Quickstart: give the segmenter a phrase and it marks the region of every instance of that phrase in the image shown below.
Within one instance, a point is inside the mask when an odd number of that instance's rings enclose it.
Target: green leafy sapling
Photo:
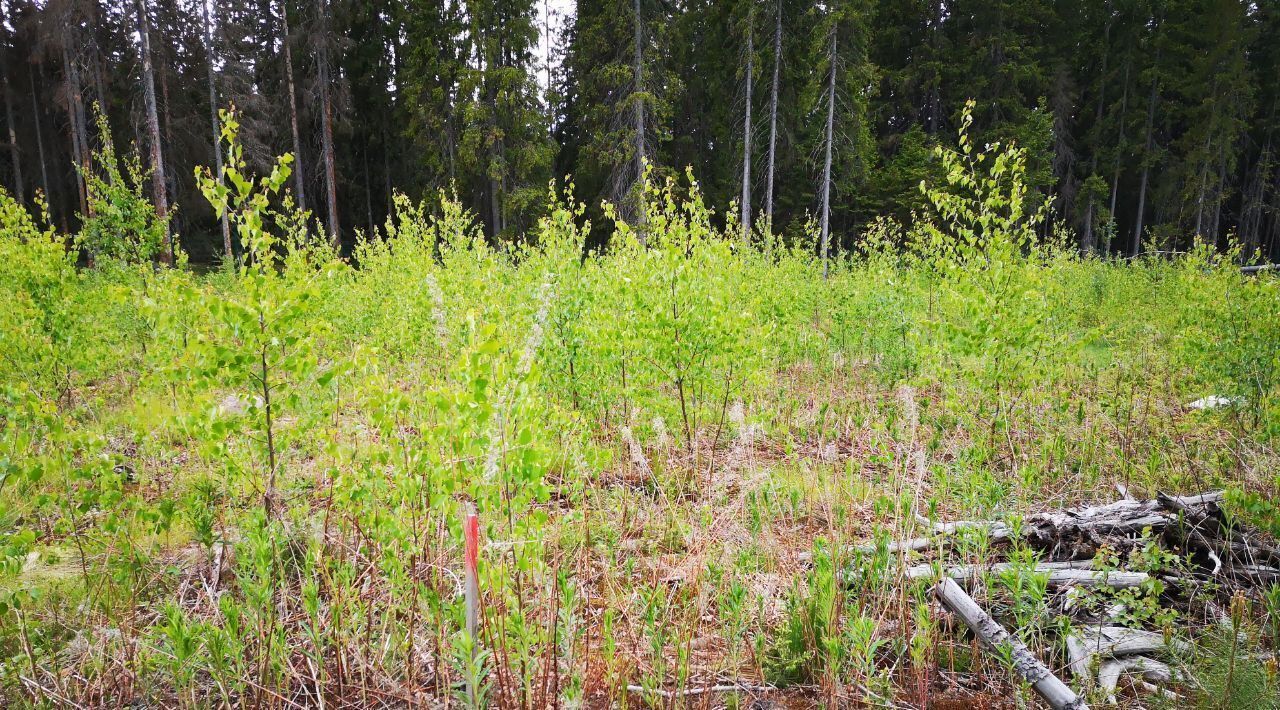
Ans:
[[[158,215],[152,202],[145,194],[145,184],[151,172],[143,168],[140,156],[135,150],[122,159],[117,154],[106,115],[95,105],[95,115],[101,148],[92,154],[97,170],[83,170],[82,175],[86,186],[88,214],[81,215],[82,230],[75,236],[75,245],[88,253],[91,259],[105,258],[130,263],[145,263],[160,255],[173,212],[163,217]]]
[[[290,222],[271,208],[271,201],[290,177],[291,155],[280,156],[269,175],[255,178],[247,173],[242,148],[236,140],[239,125],[233,112],[222,111],[222,135],[226,145],[227,159],[220,182],[205,167],[195,171],[200,188],[220,216],[226,214],[244,248],[244,258],[235,271],[236,288],[211,303],[212,328],[199,336],[203,378],[235,389],[229,406],[223,408],[246,419],[252,441],[257,444],[263,509],[269,521],[277,516],[281,502],[277,482],[287,435],[280,427],[282,410],[299,411],[307,385],[328,386],[337,370],[320,366],[315,347],[317,325],[310,320],[319,289],[313,260],[288,258],[298,250],[297,239],[281,240],[267,222],[273,217],[277,226]],[[223,422],[214,422],[215,433],[232,433],[236,427]]]

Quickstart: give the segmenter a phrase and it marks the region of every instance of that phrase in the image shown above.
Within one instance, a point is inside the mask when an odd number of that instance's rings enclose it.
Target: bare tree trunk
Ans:
[[[40,164],[42,185],[46,197],[52,204],[52,197],[50,189],[44,145],[41,115],[39,108],[39,102],[32,68],[28,64],[28,74],[32,105],[32,114],[36,137],[38,155]]]
[[[491,177],[488,180],[488,190],[491,233],[494,242],[496,244],[501,230],[501,220],[499,198],[500,189],[496,180]]]
[[[1273,160],[1266,165],[1266,173],[1261,180],[1270,183],[1270,188],[1264,188],[1266,194],[1271,198],[1269,203],[1264,204],[1262,214],[1259,215],[1260,233],[1258,240],[1259,246],[1266,245],[1261,251],[1262,257],[1266,260],[1274,262],[1280,259],[1280,254],[1277,249],[1280,245],[1280,169],[1276,169],[1279,161],[1275,161],[1273,152]]]
[[[548,131],[554,131],[554,109],[551,98],[552,86],[552,76],[550,60],[551,48],[551,38],[550,27],[551,17],[548,0],[543,0],[543,36],[545,44],[544,51],[544,67],[546,80],[545,95],[548,125]]]
[[[305,182],[305,174],[303,164],[297,105],[292,58],[290,33],[287,15],[287,4],[281,1],[282,34],[281,38],[285,60],[287,90],[289,95],[291,134],[292,138],[294,163],[293,168],[297,206],[301,210],[306,211]]]
[[[12,105],[13,99],[7,67],[0,65],[0,83],[3,83],[3,98],[5,105],[5,110],[9,144],[11,153],[14,174],[15,196],[20,204],[24,202],[25,189],[22,176],[20,151],[17,140],[14,115]]]
[[[1218,238],[1222,203],[1224,198],[1226,158],[1225,154],[1219,163],[1219,167],[1217,183],[1215,191],[1215,196],[1213,217],[1211,223],[1211,234],[1216,245]],[[1224,144],[1224,154],[1225,152],[1225,142]]]
[[[1157,100],[1158,88],[1157,80],[1153,76],[1149,99],[1145,132],[1143,160],[1143,167],[1141,175],[1135,229],[1132,243],[1131,256],[1137,256],[1141,245],[1144,225],[1144,215],[1150,167],[1150,159],[1152,148],[1152,136],[1155,108]]]
[[[931,73],[929,95],[927,101],[927,117],[925,129],[929,135],[936,135],[941,119],[940,72],[935,68]],[[928,25],[929,33],[928,44],[931,56],[937,57],[941,51],[938,46],[941,33],[941,27],[947,12],[947,8],[949,4],[946,0],[932,0],[931,5],[933,10],[932,17]]]
[[[163,158],[149,35],[149,21],[147,15],[146,0],[136,0],[136,7],[143,63],[144,95],[147,115],[146,119],[150,142],[150,159],[152,170],[151,176],[154,202],[157,215],[164,225],[160,258],[163,264],[173,264],[173,254],[167,219],[168,214],[167,189]]]
[[[829,57],[828,111],[825,132],[825,152],[822,187],[821,208],[821,256],[823,264],[823,276],[825,280],[829,276],[830,206],[831,172],[836,80],[836,29],[833,25],[831,31]]]
[[[1116,157],[1114,167],[1109,206],[1110,215],[1114,225],[1118,191],[1118,182],[1121,170],[1121,152],[1124,146],[1125,138],[1125,122],[1124,118],[1127,111],[1127,101],[1130,87],[1129,83],[1130,63],[1126,62],[1120,115]]]
[[[223,186],[223,161],[221,143],[221,126],[218,113],[217,84],[214,65],[215,49],[207,5],[218,0],[199,0],[200,4],[207,63],[208,93],[210,117],[215,161],[215,175],[219,185]],[[230,264],[234,258],[233,247],[228,215],[224,212],[221,217],[220,221],[224,250],[224,260]]]
[[[1094,196],[1090,195],[1088,205],[1086,211],[1085,222],[1081,242],[1081,251],[1085,254],[1090,254],[1096,251],[1095,239],[1093,229],[1095,202]]]
[[[753,12],[748,11],[748,38],[747,53],[745,99],[744,143],[741,212],[742,231],[744,244],[749,244],[751,237],[751,153],[752,131],[752,101],[754,50],[754,30],[751,25],[753,20]]]
[[[443,91],[446,103],[445,108],[445,123],[444,127],[445,139],[444,148],[448,166],[449,182],[452,188],[456,180],[456,132],[455,119],[457,111],[458,98],[457,93],[457,70],[452,70],[447,77],[443,77]],[[456,11],[458,4],[461,0],[447,0],[447,8],[445,12],[451,14]]]
[[[1208,156],[1211,145],[1211,136],[1207,135],[1205,145],[1205,158],[1201,168],[1201,179],[1197,199],[1196,234],[1197,237],[1204,236],[1203,220],[1207,186],[1208,172]]]
[[[1109,37],[1113,21],[1113,15],[1111,11],[1111,3],[1107,2],[1105,7],[1108,16],[1104,33],[1104,50],[1101,65],[1099,84],[1099,92],[1095,115],[1094,133],[1096,138],[1091,155],[1089,172],[1091,176],[1096,173],[1101,124],[1104,112],[1106,86],[1110,44]],[[1089,254],[1096,251],[1096,240],[1094,232],[1095,210],[1096,197],[1090,192],[1081,242],[1082,252]]]
[[[1273,132],[1269,129],[1258,157],[1253,169],[1253,174],[1244,196],[1239,230],[1242,246],[1240,258],[1242,264],[1247,264],[1258,256],[1262,241],[1267,177],[1272,168],[1273,160],[1272,154]],[[1280,100],[1272,103],[1268,118],[1268,124],[1273,126],[1277,109],[1280,105]]]
[[[394,203],[394,191],[390,166],[388,146],[390,145],[385,125],[382,128],[382,164],[385,194],[385,202],[387,210],[383,212],[385,217],[393,207]]]
[[[366,208],[366,215],[368,234],[372,236],[374,229],[374,225],[372,209],[372,199],[371,182],[369,166],[367,144],[362,154],[362,164],[364,175],[364,185]]]
[[[106,114],[110,98],[103,70],[103,49],[92,29],[100,26],[100,9],[98,0],[91,0],[83,4],[87,11],[87,26],[91,28],[87,38],[85,49],[90,73],[100,110]]]
[[[497,123],[497,103],[496,90],[493,84],[491,71],[500,60],[487,54],[488,45],[482,29],[477,29],[480,39],[476,58],[478,70],[483,78],[483,90],[489,113],[486,119],[490,132],[496,135],[498,131]],[[489,221],[492,238],[496,244],[503,227],[502,222],[502,185],[491,171],[486,170],[488,190]],[[501,163],[498,140],[488,141],[487,154],[491,166]]]
[[[1263,207],[1264,171],[1270,162],[1271,141],[1269,136],[1254,167],[1244,200],[1239,230],[1241,245],[1241,263],[1246,264],[1253,260],[1259,244],[1259,235]]]
[[[174,145],[170,107],[171,103],[168,78],[168,73],[162,69],[159,73],[161,96],[162,101],[158,106],[160,113],[163,129],[163,143],[172,149]],[[166,172],[166,188],[168,196],[177,194],[178,190],[175,172],[171,170]],[[175,212],[172,216],[170,222],[176,225],[181,233],[181,222],[183,215],[179,212]],[[161,58],[161,67],[172,63],[173,59],[166,57]]]
[[[88,217],[91,213],[87,197],[85,177],[89,171],[87,137],[84,122],[79,70],[74,56],[71,51],[75,41],[70,31],[66,29],[63,40],[63,58],[67,97],[68,129],[74,166],[73,179],[77,194],[81,214]],[[70,27],[70,18],[64,27]]]
[[[446,146],[447,158],[449,169],[449,179],[451,184],[456,181],[456,160],[454,114],[453,105],[451,99],[450,108],[446,117]]]
[[[767,179],[765,202],[765,211],[768,227],[772,231],[773,204],[775,171],[778,99],[780,76],[780,63],[782,43],[782,0],[777,0],[774,39],[774,56],[770,103],[770,125]]]
[[[320,37],[317,47],[317,68],[322,107],[322,145],[324,164],[327,204],[327,226],[332,247],[336,250],[341,249],[341,238],[337,202],[336,175],[332,120],[332,104],[330,94],[327,45],[328,39],[328,9],[326,0],[316,0],[320,23]]]
[[[634,7],[633,72],[635,87],[634,91],[638,93],[643,90],[642,32],[641,17],[641,5],[640,0],[634,0]],[[645,158],[645,121],[643,101],[638,96],[634,103],[634,117],[636,136],[636,167],[638,175],[642,174]]]
[[[635,138],[635,160],[636,182],[631,188],[638,191],[636,195],[638,220],[641,225],[646,219],[645,201],[643,180],[646,160],[646,132],[643,98],[639,95],[643,90],[643,69],[641,0],[634,0],[633,49],[633,72],[634,84],[633,103]],[[644,230],[639,230],[639,237],[642,244],[648,243]]]

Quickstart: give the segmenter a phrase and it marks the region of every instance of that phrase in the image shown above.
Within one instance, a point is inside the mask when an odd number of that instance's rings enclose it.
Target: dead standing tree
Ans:
[[[207,0],[201,0],[202,37],[205,44],[208,85],[208,94],[216,176],[219,186],[223,184],[223,166],[221,132],[221,126],[218,116],[218,97],[215,64],[215,50]],[[224,258],[229,263],[233,258],[233,248],[228,215],[224,212],[220,218],[220,226],[223,240]],[[217,22],[217,6],[215,1],[214,7],[215,13],[213,21]]]
[[[327,0],[316,0],[316,6],[318,29],[315,36],[317,82],[321,104],[321,133],[324,170],[324,179],[326,191],[327,226],[331,247],[336,250],[341,249],[341,236],[337,202],[336,163],[333,135],[333,103],[331,94],[329,60],[329,9]]]
[[[765,202],[765,215],[769,228],[772,229],[774,185],[776,166],[777,122],[782,42],[782,0],[777,0],[775,10],[776,14],[773,43],[773,64],[770,103],[770,118],[769,139]]]
[[[744,146],[743,151],[741,210],[741,226],[744,245],[749,245],[751,234],[751,168],[752,146],[752,101],[754,54],[754,30],[753,26],[754,12],[750,8],[746,19],[747,27],[747,40],[745,64]]]
[[[823,266],[823,279],[829,278],[830,203],[832,163],[832,153],[834,138],[834,118],[836,98],[837,50],[837,29],[834,22],[830,29],[828,61],[828,86],[826,94],[827,108],[826,125],[824,135],[824,163],[821,190],[821,255]]]
[[[156,215],[163,228],[160,259],[163,263],[172,264],[174,255],[168,223],[168,200],[164,161],[158,114],[154,75],[150,42],[150,25],[146,0],[138,0],[135,4],[142,59],[144,96],[146,109],[146,123],[150,147],[149,153],[152,172],[151,178]]]

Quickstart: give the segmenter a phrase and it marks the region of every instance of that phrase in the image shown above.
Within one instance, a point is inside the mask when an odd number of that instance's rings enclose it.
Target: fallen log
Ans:
[[[943,570],[943,575],[959,582],[967,582],[984,573],[998,574],[1016,570],[1026,570],[1045,575],[1049,588],[1063,588],[1075,586],[1094,588],[1106,587],[1116,589],[1133,588],[1141,585],[1151,577],[1146,573],[1138,572],[1095,570],[1093,560],[1041,563],[1031,568],[1024,565],[1005,563],[951,567]],[[939,572],[935,566],[926,564],[911,567],[906,572],[907,579],[915,580],[933,578]]]
[[[1092,555],[1102,543],[1123,542],[1149,529],[1158,534],[1176,530],[1188,523],[1199,539],[1185,541],[1199,548],[1216,568],[1221,567],[1220,550],[1214,550],[1204,537],[1204,525],[1215,528],[1221,524],[1220,504],[1224,499],[1223,491],[1212,491],[1195,495],[1175,496],[1161,493],[1155,499],[1139,500],[1128,497],[1112,503],[1073,509],[1032,514],[1023,519],[1018,535],[1040,549],[1051,551],[1053,557],[1079,559]],[[927,530],[925,536],[891,541],[885,544],[888,552],[896,553],[944,547],[947,540],[961,532],[970,531],[985,536],[992,544],[1015,538],[1015,528],[1007,522],[991,520],[932,521],[917,514],[916,522]],[[1280,561],[1280,551],[1260,547],[1256,550],[1264,559]],[[877,543],[867,543],[855,548],[861,553],[875,553]]]
[[[891,540],[885,543],[885,551],[890,554],[894,554],[909,551],[922,551],[942,544],[942,540],[931,537],[919,537],[901,540]],[[870,543],[856,546],[855,551],[865,554],[875,554],[878,550],[878,543]]]
[[[939,559],[929,564],[904,565],[899,573],[909,580],[939,579],[933,591],[942,604],[963,620],[988,649],[1000,649],[1001,658],[1012,658],[1014,667],[1052,707],[1084,707],[1081,699],[973,601],[961,586],[985,574],[1025,570],[1043,575],[1051,588],[1066,588],[1066,593],[1050,598],[1068,618],[1091,618],[1091,623],[1077,627],[1064,637],[1071,675],[1096,683],[1109,703],[1115,704],[1119,679],[1133,673],[1133,688],[1172,699],[1179,697],[1161,684],[1179,680],[1170,666],[1154,657],[1176,656],[1188,652],[1189,643],[1158,633],[1122,626],[1119,621],[1129,617],[1122,597],[1098,597],[1086,591],[1091,588],[1131,589],[1155,578],[1167,583],[1157,603],[1203,604],[1205,612],[1223,624],[1226,615],[1212,600],[1194,596],[1204,582],[1213,581],[1216,589],[1255,589],[1280,582],[1280,547],[1269,537],[1229,517],[1223,508],[1224,494],[1221,490],[1183,496],[1161,493],[1151,500],[1134,499],[1121,487],[1122,500],[1106,504],[1026,515],[1019,521],[971,520],[936,522],[916,517],[924,537],[888,543],[890,551],[937,551]],[[1019,538],[1019,547],[1029,547],[1049,562],[946,565],[951,538],[966,531],[985,536],[992,542]],[[1139,571],[1100,569],[1094,558],[1104,549],[1111,560],[1143,562],[1132,553],[1143,553],[1151,545],[1170,554],[1169,561]],[[1106,609],[1098,611],[1097,600],[1110,601]]]
[[[984,572],[988,572],[997,574],[1017,569],[1027,569],[1027,565],[1019,565],[1012,563],[992,563],[983,565],[965,565],[949,567],[944,570],[946,575],[958,581],[965,581],[973,578]],[[1092,570],[1094,566],[1093,560],[1082,560],[1078,561],[1054,562],[1045,562],[1039,563],[1033,567],[1034,572],[1048,574],[1058,571],[1067,570]],[[906,574],[908,579],[922,579],[934,576],[937,570],[936,566],[931,564],[922,564],[909,567]]]
[[[1090,675],[1093,659],[1097,657],[1104,660],[1117,657],[1169,652],[1184,652],[1187,648],[1186,644],[1175,639],[1167,639],[1163,634],[1117,626],[1088,626],[1077,629],[1066,637],[1066,643],[1070,668],[1073,674],[1079,677],[1086,677]]]
[[[1048,669],[1022,642],[1008,633],[1001,625],[996,622],[950,577],[944,577],[934,588],[936,596],[943,605],[963,621],[988,649],[993,651],[1008,648],[1016,670],[1054,710],[1087,710],[1088,706],[1074,691]]]
[[[920,551],[944,545],[949,538],[963,531],[976,530],[994,543],[1012,538],[1012,530],[1007,524],[997,521],[970,521],[932,522],[924,518],[918,518],[917,522],[928,528],[930,534],[926,536],[890,541],[886,543],[886,551],[891,554],[907,551]],[[879,547],[875,542],[857,546],[854,550],[867,554],[875,553]]]
[[[1103,692],[1108,704],[1117,704],[1116,691],[1121,674],[1128,672],[1139,672],[1146,681],[1169,682],[1173,676],[1171,669],[1168,665],[1154,659],[1144,656],[1135,656],[1122,659],[1114,659],[1104,662],[1101,666],[1099,672],[1099,686]]]
[[[1166,509],[1182,512],[1194,506],[1204,506],[1221,503],[1225,497],[1225,491],[1211,491],[1202,494],[1186,496],[1174,496],[1162,493],[1157,494],[1157,499]]]

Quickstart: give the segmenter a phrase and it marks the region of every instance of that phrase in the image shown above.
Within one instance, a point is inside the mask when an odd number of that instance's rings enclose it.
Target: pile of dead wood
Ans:
[[[1015,526],[999,521],[920,522],[928,532],[924,537],[890,542],[889,551],[906,555],[909,551],[938,553],[936,562],[905,567],[903,573],[908,579],[937,580],[933,591],[943,606],[963,621],[989,647],[1011,650],[1016,668],[1053,708],[1087,708],[1081,697],[976,603],[963,587],[988,573],[1014,569],[1031,569],[1046,576],[1049,589],[1056,590],[1054,611],[1071,618],[1073,630],[1065,641],[1073,681],[1084,687],[1096,682],[1102,696],[1114,704],[1118,680],[1124,673],[1135,675],[1137,688],[1172,697],[1174,693],[1160,684],[1178,680],[1175,671],[1160,658],[1175,657],[1187,649],[1185,642],[1158,633],[1120,625],[1127,611],[1120,605],[1105,607],[1074,603],[1085,590],[1105,587],[1115,589],[1138,587],[1154,577],[1162,582],[1159,602],[1187,618],[1229,624],[1222,609],[1232,593],[1251,594],[1280,580],[1280,551],[1260,534],[1231,521],[1221,508],[1221,491],[1191,496],[1158,495],[1154,500],[1136,500],[1121,491],[1125,498],[1110,504],[1030,515]],[[947,565],[946,558],[960,533],[983,535],[992,543],[1018,541],[1039,553],[1040,561],[1033,566],[995,561],[980,565]],[[1176,556],[1177,564],[1138,570],[1124,569],[1130,552],[1154,544]],[[1103,549],[1122,564],[1100,567],[1095,561]]]

